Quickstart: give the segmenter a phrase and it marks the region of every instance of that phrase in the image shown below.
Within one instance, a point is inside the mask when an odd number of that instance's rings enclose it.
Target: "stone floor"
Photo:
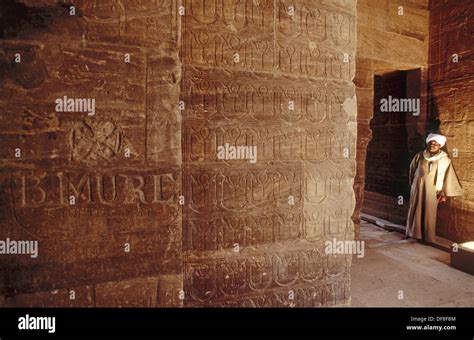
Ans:
[[[382,307],[394,306],[435,307],[474,306],[474,276],[455,269],[449,266],[450,258],[449,253],[426,245],[420,244],[412,239],[405,239],[403,234],[393,231],[388,231],[362,220],[360,238],[365,241],[365,254],[364,258],[357,258],[354,254],[351,274],[352,306],[357,307],[373,306]],[[400,291],[403,291],[403,299],[399,299]]]

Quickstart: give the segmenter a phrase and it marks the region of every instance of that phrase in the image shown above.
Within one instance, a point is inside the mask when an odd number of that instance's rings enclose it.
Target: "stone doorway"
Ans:
[[[408,138],[406,112],[399,112],[404,108],[400,107],[400,101],[407,98],[407,71],[396,71],[374,76],[374,88],[373,117],[369,124],[372,131],[372,138],[367,147],[367,156],[365,164],[365,185],[364,192],[363,213],[384,219],[404,226],[409,199],[408,170],[410,159],[408,144]]]
[[[369,129],[359,131],[358,139],[367,141],[365,152],[366,156],[363,164],[358,165],[363,169],[364,175],[362,190],[361,211],[361,218],[373,222],[382,223],[403,232],[409,205],[409,187],[408,172],[410,161],[417,152],[423,149],[424,122],[426,118],[425,104],[421,95],[422,74],[420,69],[407,70],[390,68],[385,66],[374,69],[372,87],[372,114],[368,124]]]

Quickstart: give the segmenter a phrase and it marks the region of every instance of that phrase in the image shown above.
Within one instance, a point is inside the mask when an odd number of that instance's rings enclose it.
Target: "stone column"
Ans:
[[[0,255],[0,288],[7,296],[6,304],[20,306],[151,306],[180,304],[178,294],[182,287],[181,248],[181,209],[178,203],[181,183],[181,127],[178,105],[181,71],[176,6],[173,1],[72,1],[69,6],[52,0],[28,1],[10,4],[14,8],[5,8],[8,20],[2,33],[0,60],[2,73],[0,83],[1,125],[1,239],[39,241],[38,257],[33,259],[23,255]],[[65,96],[70,100],[83,99],[95,101],[95,112],[85,112],[73,104],[70,109],[56,106]]]
[[[183,113],[183,176],[186,199],[183,218],[184,276],[185,306],[316,306],[347,305],[350,300],[349,288],[351,255],[326,255],[324,241],[353,239],[353,226],[351,218],[355,202],[352,186],[355,173],[356,101],[353,80],[355,70],[356,16],[355,2],[341,1],[258,1],[244,0],[239,2],[187,0],[183,25],[182,55],[184,64],[181,96],[186,108]],[[257,146],[257,160],[254,165],[247,160],[220,160],[217,156],[217,148],[226,144],[233,146]]]

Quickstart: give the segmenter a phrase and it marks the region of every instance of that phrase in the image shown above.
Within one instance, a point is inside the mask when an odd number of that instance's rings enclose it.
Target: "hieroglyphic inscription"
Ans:
[[[187,201],[183,211],[184,289],[188,294],[184,305],[245,306],[314,306],[347,303],[349,294],[347,285],[350,257],[324,254],[324,240],[334,237],[342,239],[352,237],[352,223],[350,219],[354,202],[352,187],[355,152],[355,102],[353,85],[355,42],[355,5],[348,2],[321,3],[314,1],[258,1],[244,0],[235,2],[209,1],[187,1],[188,16],[183,25],[182,55],[184,62],[181,99],[186,105],[183,111],[183,188]],[[257,146],[257,164],[250,164],[244,160],[223,160],[216,155],[216,148],[223,144]],[[287,296],[290,289],[298,291],[299,297],[293,301]],[[287,11],[290,5],[297,7],[294,16]]]
[[[354,57],[351,48],[355,41],[355,17],[350,11],[354,8],[342,9],[329,8],[303,1],[259,1],[245,0],[236,2],[212,0],[213,1],[190,1],[189,6],[184,45],[186,64],[195,64],[243,70],[278,71],[289,74],[295,74],[312,78],[329,78],[351,80],[354,74]],[[288,9],[290,5],[296,7],[295,13],[290,15]],[[239,63],[234,62],[235,54],[239,54]],[[348,60],[344,63],[344,53],[348,53]],[[334,49],[334,45],[341,48],[341,50]]]
[[[189,281],[188,283],[190,288],[189,294],[193,304],[200,305],[219,304],[235,297],[251,295],[257,293],[264,294],[274,290],[287,293],[281,305],[289,305],[293,303],[292,298],[288,299],[288,291],[297,288],[310,287],[314,284],[326,281],[326,278],[336,279],[345,275],[349,263],[349,257],[325,257],[318,248],[313,245],[308,249],[306,242],[292,243],[300,249],[287,249],[276,253],[268,254],[263,253],[237,256],[233,258],[218,258],[204,262],[188,261],[185,266],[185,274]]]
[[[121,133],[116,124],[110,121],[89,119],[87,118],[75,127],[72,133],[71,140],[71,146],[73,153],[72,158],[89,162],[101,162],[106,161],[114,157],[119,151],[121,144]]]

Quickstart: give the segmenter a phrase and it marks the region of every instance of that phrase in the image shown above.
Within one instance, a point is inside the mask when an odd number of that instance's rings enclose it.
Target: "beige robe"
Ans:
[[[406,235],[417,239],[421,239],[427,242],[434,243],[435,239],[437,209],[438,205],[437,192],[441,192],[443,196],[457,196],[462,195],[462,189],[450,159],[446,152],[442,151],[436,155],[431,157],[426,150],[415,155],[410,165],[409,176],[409,180],[411,188],[410,195],[410,204],[407,222]]]

